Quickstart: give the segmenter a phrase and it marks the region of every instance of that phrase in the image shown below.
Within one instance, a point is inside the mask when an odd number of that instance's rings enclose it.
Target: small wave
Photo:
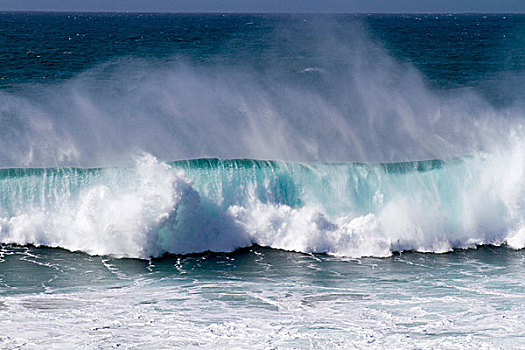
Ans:
[[[303,73],[317,72],[320,73],[324,72],[324,70],[320,68],[314,67],[309,67],[304,69],[300,72]]]

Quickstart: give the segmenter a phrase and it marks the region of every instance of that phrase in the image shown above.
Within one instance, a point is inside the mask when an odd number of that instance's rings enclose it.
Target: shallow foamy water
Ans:
[[[407,253],[384,259],[369,258],[349,260],[322,255],[310,255],[255,247],[230,254],[209,254],[181,257],[172,256],[150,261],[90,256],[57,249],[3,246],[0,267],[0,347],[43,348],[99,347],[150,348],[313,348],[386,347],[423,348],[444,347],[467,348],[521,348],[525,342],[525,273],[523,269],[525,252],[492,247],[443,254]]]

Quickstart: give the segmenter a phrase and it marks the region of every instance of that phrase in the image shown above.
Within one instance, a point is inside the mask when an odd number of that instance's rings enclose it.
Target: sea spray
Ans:
[[[525,52],[524,15],[512,14],[319,15],[20,13],[0,13],[0,319],[0,348],[145,348],[327,348],[448,348],[513,349],[524,342],[525,268],[524,181]]]
[[[516,126],[523,115],[518,88],[513,90],[514,99],[503,105],[495,105],[474,87],[449,90],[433,89],[424,75],[411,63],[396,59],[384,44],[376,39],[360,20],[338,21],[329,17],[314,17],[307,21],[293,20],[272,27],[267,41],[255,34],[254,55],[247,57],[237,50],[234,42],[225,41],[223,49],[194,58],[190,53],[152,58],[133,56],[101,62],[65,80],[52,81],[48,84],[25,84],[0,91],[0,167],[103,166],[132,165],[132,154],[140,149],[164,160],[210,157],[238,159],[242,158],[313,162],[393,162],[458,157],[481,151],[489,151],[492,143],[500,142]],[[524,76],[517,74],[514,78],[518,87]],[[503,75],[498,82],[503,85],[509,80]]]
[[[3,178],[4,207],[10,207],[11,214],[2,219],[2,241],[23,244],[30,244],[65,247],[71,250],[80,250],[95,254],[112,254],[126,256],[144,256],[143,252],[148,246],[148,237],[151,231],[170,214],[179,198],[175,185],[177,174],[171,171],[167,165],[157,163],[150,155],[138,159],[136,168],[127,170],[107,169],[47,169],[39,171],[28,171],[15,177],[5,174]]]
[[[294,251],[324,253],[353,257],[368,256],[388,256],[395,251],[445,252],[457,248],[466,248],[487,244],[508,244],[515,248],[523,248],[523,180],[524,168],[522,142],[517,139],[515,147],[506,153],[475,155],[461,159],[381,164],[347,163],[331,164],[270,161],[202,159],[162,163],[147,153],[137,157],[135,168],[61,169],[2,169],[2,214],[0,236],[2,243],[46,245],[98,254],[144,258],[170,253],[181,254],[208,251],[230,251],[255,244]]]

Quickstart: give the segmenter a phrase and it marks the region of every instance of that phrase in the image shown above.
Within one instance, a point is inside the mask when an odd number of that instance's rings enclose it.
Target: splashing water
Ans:
[[[325,253],[355,257],[366,256],[388,256],[394,251],[414,250],[428,252],[443,252],[485,244],[508,244],[516,248],[523,248],[523,187],[524,163],[519,161],[523,155],[523,146],[518,146],[511,154],[482,156],[446,161],[380,164],[312,164],[243,160],[225,161],[210,159],[164,163],[147,154],[138,157],[134,168],[81,169],[68,168],[48,169],[5,169],[1,177],[3,214],[0,236],[3,243],[32,244],[62,247],[92,253],[145,258],[170,253],[189,253],[207,251],[230,251],[255,244],[294,251]]]

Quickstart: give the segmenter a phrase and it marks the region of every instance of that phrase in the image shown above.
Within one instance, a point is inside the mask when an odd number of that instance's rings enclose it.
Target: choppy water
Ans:
[[[306,15],[204,15],[0,13],[0,168],[0,294],[0,348],[111,348],[356,348],[525,348],[524,318],[525,174],[524,112],[525,22],[524,15]]]
[[[56,249],[4,246],[0,273],[2,288],[0,314],[3,333],[0,339],[5,347],[37,348],[51,344],[67,347],[73,343],[83,347],[137,347],[156,348],[173,347],[196,348],[305,348],[392,347],[415,348],[439,347],[470,348],[522,348],[524,339],[524,251],[489,247],[440,255],[407,253],[387,258],[344,259],[321,255],[308,255],[255,247],[232,254],[208,254],[147,261],[98,257]]]

